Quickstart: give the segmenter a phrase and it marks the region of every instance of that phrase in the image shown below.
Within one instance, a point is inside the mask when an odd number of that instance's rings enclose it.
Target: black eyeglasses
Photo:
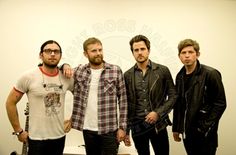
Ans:
[[[44,49],[43,52],[49,55],[51,55],[53,52],[56,56],[57,55],[61,54],[61,51],[57,49],[54,50],[50,49]]]

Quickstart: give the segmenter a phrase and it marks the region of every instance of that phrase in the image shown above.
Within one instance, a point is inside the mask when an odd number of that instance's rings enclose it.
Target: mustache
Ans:
[[[102,58],[102,55],[97,55],[99,56],[93,57],[96,58]]]
[[[143,58],[145,56],[139,55],[138,58]]]

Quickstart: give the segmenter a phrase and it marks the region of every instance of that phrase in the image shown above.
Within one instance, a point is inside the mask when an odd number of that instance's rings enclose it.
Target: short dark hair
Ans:
[[[88,45],[98,43],[101,45],[102,45],[102,43],[98,38],[92,37],[90,38],[88,38],[88,39],[84,41],[83,46],[84,51],[87,51]]]
[[[144,41],[146,46],[147,46],[147,49],[150,50],[150,42],[148,38],[146,36],[142,35],[137,35],[133,37],[130,41],[130,43],[129,41],[131,51],[133,52],[133,44],[136,42]]]
[[[41,45],[40,52],[41,54],[43,51],[45,46],[49,44],[53,44],[53,43],[57,44],[61,52],[62,52],[61,45],[60,47],[59,43],[53,40],[49,40],[45,42]]]
[[[183,48],[190,46],[193,46],[194,50],[198,53],[199,53],[200,47],[198,42],[194,40],[190,39],[185,39],[181,41],[180,42],[178,45],[178,54],[180,54],[180,52],[181,52]]]

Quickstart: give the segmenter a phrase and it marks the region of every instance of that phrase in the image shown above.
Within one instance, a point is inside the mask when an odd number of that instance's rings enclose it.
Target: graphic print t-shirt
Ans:
[[[17,82],[15,88],[16,90],[27,94],[29,105],[29,137],[35,140],[54,139],[59,138],[65,135],[63,128],[64,128],[63,124],[64,120],[64,104],[66,91],[68,90],[72,91],[73,87],[73,79],[68,79],[63,76],[60,72],[54,75],[48,75],[44,73],[38,68],[24,73],[23,75]]]

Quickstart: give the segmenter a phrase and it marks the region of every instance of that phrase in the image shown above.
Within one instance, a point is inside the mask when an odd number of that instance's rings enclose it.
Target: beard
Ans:
[[[97,65],[101,65],[103,62],[103,56],[102,55],[100,56],[95,57],[91,58],[90,56],[89,60],[90,64],[97,66]]]
[[[53,63],[43,62],[44,66],[45,66],[52,69],[57,67],[58,63],[59,62]]]
[[[147,61],[149,59],[146,57],[142,57],[144,56],[140,57],[142,56],[136,58],[136,60],[137,62],[142,64],[143,63]]]

